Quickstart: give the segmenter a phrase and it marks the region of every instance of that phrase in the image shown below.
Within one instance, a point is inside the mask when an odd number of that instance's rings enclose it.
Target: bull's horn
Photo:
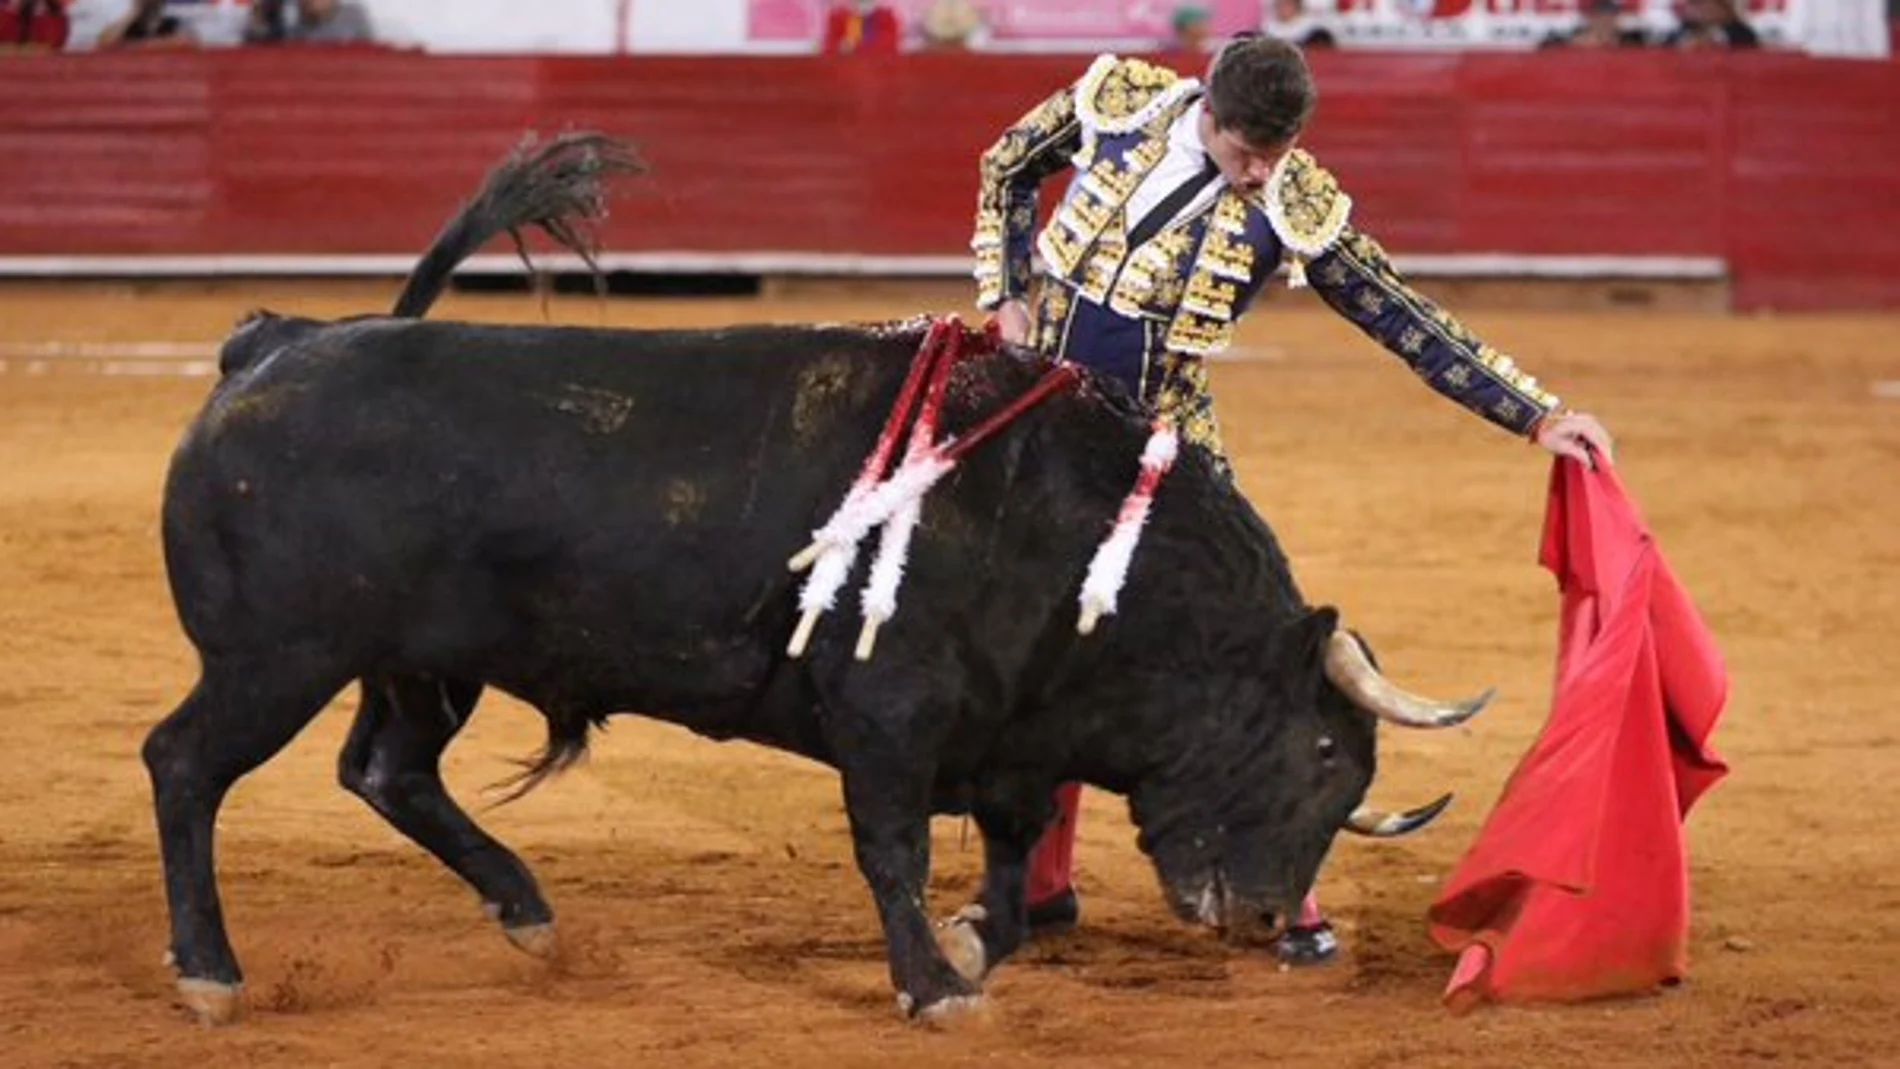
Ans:
[[[1345,824],[1345,829],[1360,835],[1378,838],[1388,838],[1406,835],[1428,824],[1447,808],[1454,796],[1450,794],[1446,794],[1429,804],[1412,810],[1395,813],[1388,813],[1363,805],[1354,810]]]
[[[1357,706],[1387,721],[1408,727],[1439,728],[1454,726],[1472,718],[1485,707],[1496,693],[1490,688],[1475,699],[1454,703],[1439,702],[1409,694],[1384,678],[1372,664],[1357,640],[1343,628],[1330,635],[1324,662],[1326,677]]]

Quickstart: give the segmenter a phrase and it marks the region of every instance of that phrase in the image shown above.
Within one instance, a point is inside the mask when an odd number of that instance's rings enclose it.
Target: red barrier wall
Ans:
[[[808,58],[447,58],[378,51],[287,50],[24,58],[0,60],[0,254],[152,253],[414,253],[496,156],[529,128],[599,127],[638,138],[656,173],[617,207],[607,238],[612,249],[954,255],[965,252],[977,155],[1005,123],[1084,68],[1087,56],[927,56],[856,62]],[[1741,307],[1900,307],[1900,64],[1828,61],[1788,55],[1560,54],[1397,55],[1342,53],[1314,57],[1324,101],[1308,142],[1356,197],[1359,221],[1395,251],[1414,253],[1716,255],[1730,262]]]

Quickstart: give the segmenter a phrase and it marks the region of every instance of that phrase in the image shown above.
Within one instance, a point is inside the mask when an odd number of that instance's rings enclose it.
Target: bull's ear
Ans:
[[[1293,673],[1302,668],[1319,665],[1326,644],[1339,625],[1339,612],[1331,607],[1320,607],[1309,611],[1280,630],[1272,643],[1272,656],[1275,668],[1283,672]]]

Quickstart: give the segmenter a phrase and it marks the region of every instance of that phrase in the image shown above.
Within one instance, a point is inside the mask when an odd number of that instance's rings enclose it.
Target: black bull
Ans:
[[[552,912],[520,858],[480,830],[444,790],[437,761],[490,685],[545,713],[550,740],[524,787],[582,755],[591,725],[628,710],[805,755],[839,770],[858,863],[876,902],[900,1003],[913,1013],[953,1006],[1025,938],[1024,859],[1052,815],[1052,790],[1073,779],[1126,795],[1169,902],[1185,917],[1234,929],[1288,912],[1308,888],[1337,830],[1407,831],[1436,810],[1379,819],[1358,808],[1374,775],[1375,716],[1421,725],[1462,720],[1478,703],[1436,707],[1390,688],[1329,610],[1305,604],[1273,535],[1204,453],[1187,450],[1160,491],[1117,615],[1087,639],[1076,634],[1077,590],[1086,564],[1131,483],[1148,428],[1125,398],[1090,383],[1045,403],[967,459],[927,500],[897,612],[868,663],[852,658],[855,612],[822,625],[805,659],[783,652],[797,616],[797,580],[785,563],[841,498],[891,408],[923,332],[921,325],[644,332],[420,322],[455,263],[496,232],[538,222],[566,241],[597,204],[600,179],[627,164],[610,142],[573,136],[499,168],[417,268],[394,316],[329,323],[256,315],[226,343],[220,381],[176,452],[164,498],[163,542],[178,615],[203,660],[200,682],[143,747],[154,788],[181,995],[209,1021],[235,1015],[241,977],[221,916],[211,849],[216,811],[232,783],[279,751],[341,688],[360,680],[362,704],[339,763],[342,783],[466,880],[520,946],[552,949]],[[971,813],[984,838],[987,873],[978,901],[938,936],[924,910],[931,813]],[[1009,348],[959,366],[943,417],[952,434],[1026,389],[1048,366],[1045,358]]]

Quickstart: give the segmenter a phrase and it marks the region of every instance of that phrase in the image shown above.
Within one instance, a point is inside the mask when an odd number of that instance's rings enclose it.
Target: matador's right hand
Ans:
[[[1012,344],[1025,346],[1030,344],[1031,326],[1031,318],[1026,301],[1020,298],[1009,298],[1002,302],[995,311],[994,317],[1003,340]]]
[[[1598,420],[1588,414],[1567,412],[1561,412],[1552,415],[1541,423],[1534,433],[1534,442],[1554,454],[1576,460],[1589,470],[1596,470],[1598,457],[1613,462],[1613,442],[1609,433]]]

